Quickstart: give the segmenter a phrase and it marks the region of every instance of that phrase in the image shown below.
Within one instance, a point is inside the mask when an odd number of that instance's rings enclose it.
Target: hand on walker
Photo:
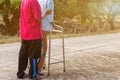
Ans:
[[[54,24],[53,25],[53,29],[58,30],[62,30],[63,28],[61,26]]]

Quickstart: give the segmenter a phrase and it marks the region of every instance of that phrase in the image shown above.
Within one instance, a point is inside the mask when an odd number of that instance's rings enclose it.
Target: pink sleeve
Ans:
[[[33,0],[32,3],[31,7],[33,15],[36,21],[37,20],[40,18],[41,18],[41,8],[37,0]]]

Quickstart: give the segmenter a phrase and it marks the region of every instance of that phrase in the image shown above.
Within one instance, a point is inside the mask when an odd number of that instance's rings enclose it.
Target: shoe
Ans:
[[[30,78],[30,80],[39,80],[39,78],[37,77],[33,77],[35,78]]]
[[[44,64],[43,67],[43,69],[46,69],[46,64]]]
[[[44,72],[42,70],[38,72],[38,76],[44,76]]]
[[[40,80],[43,79],[44,76],[37,75],[39,76],[36,77]]]
[[[44,76],[44,73],[38,73],[39,76]]]
[[[33,78],[31,77],[28,79],[33,80],[41,80],[43,77],[37,75],[37,76]]]
[[[34,80],[37,76],[32,77],[34,76],[29,76],[29,79]]]
[[[25,73],[24,72],[23,76],[17,78],[19,79],[23,79],[29,77],[29,75]]]

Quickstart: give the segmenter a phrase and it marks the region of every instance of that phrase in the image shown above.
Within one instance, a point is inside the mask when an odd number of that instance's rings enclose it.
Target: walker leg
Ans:
[[[50,62],[51,50],[51,30],[49,33],[49,48],[48,61],[48,77],[50,74]]]
[[[64,67],[63,72],[67,71],[65,69],[65,56],[64,43],[64,31],[62,29],[62,42],[63,54],[63,65]]]

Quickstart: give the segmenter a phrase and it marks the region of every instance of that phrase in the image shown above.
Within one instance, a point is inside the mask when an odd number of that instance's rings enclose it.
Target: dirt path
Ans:
[[[63,73],[63,68],[62,64],[59,64],[51,65],[51,76],[46,76],[41,80],[120,80],[120,33],[114,33],[116,34],[111,34],[95,35],[89,36],[77,37],[65,38],[65,44],[66,62],[66,71],[67,72]],[[17,70],[18,52],[20,47],[20,43],[15,43],[13,44],[6,44],[0,45],[0,79],[3,80],[17,80],[16,75]],[[52,58],[61,58],[61,50],[59,47],[53,46],[52,47]],[[60,39],[55,39],[51,41],[59,45],[61,44]],[[47,68],[45,71],[45,74],[47,74]],[[52,62],[54,61],[53,59]],[[28,80],[27,78],[26,80]]]

